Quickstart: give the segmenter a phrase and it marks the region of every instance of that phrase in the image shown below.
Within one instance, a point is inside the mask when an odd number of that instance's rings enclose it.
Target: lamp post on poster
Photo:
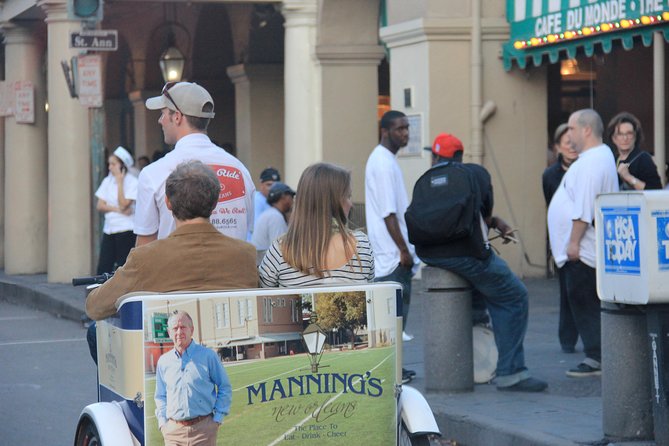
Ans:
[[[320,326],[316,323],[317,317],[315,313],[312,313],[310,323],[304,331],[300,335],[308,354],[312,373],[318,373],[318,369],[325,345],[326,335]]]

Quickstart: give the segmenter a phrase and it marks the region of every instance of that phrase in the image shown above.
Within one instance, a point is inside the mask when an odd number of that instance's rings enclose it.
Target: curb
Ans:
[[[0,300],[37,309],[54,315],[58,317],[80,322],[85,314],[85,290],[70,290],[63,284],[53,284],[41,283],[33,276],[7,276],[3,272],[0,276]]]

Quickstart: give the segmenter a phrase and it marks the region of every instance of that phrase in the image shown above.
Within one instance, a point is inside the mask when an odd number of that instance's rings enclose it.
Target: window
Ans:
[[[223,328],[223,303],[219,303],[215,305],[215,323],[216,329],[219,329]]]
[[[229,326],[229,305],[226,303],[218,303],[215,307],[215,319],[216,329],[221,329]]]
[[[273,320],[272,314],[273,310],[272,299],[270,298],[263,298],[263,321],[266,323],[271,323]]]
[[[238,321],[240,326],[244,325],[246,321],[246,304],[244,301],[240,300],[238,302],[237,300],[238,314]]]
[[[299,310],[296,299],[292,299],[290,300],[291,306],[291,322],[295,323],[299,321]]]
[[[248,320],[252,320],[254,317],[254,307],[255,299],[247,299],[246,303],[247,305],[246,313]]]

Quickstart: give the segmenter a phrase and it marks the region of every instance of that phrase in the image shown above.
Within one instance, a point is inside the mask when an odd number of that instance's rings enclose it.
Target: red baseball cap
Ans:
[[[441,133],[436,137],[434,141],[431,149],[432,153],[438,156],[446,158],[453,158],[458,151],[462,152],[464,151],[462,142],[458,138],[453,135],[445,133]]]

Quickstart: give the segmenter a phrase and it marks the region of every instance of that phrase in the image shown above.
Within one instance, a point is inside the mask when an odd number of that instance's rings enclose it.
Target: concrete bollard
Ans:
[[[460,392],[473,391],[474,382],[473,375],[472,304],[471,287],[468,282],[456,274],[437,267],[425,267],[422,271],[422,280],[426,287],[426,301],[424,307],[424,322],[426,327],[424,353],[426,391]]]
[[[613,440],[649,440],[653,438],[653,418],[650,379],[650,365],[645,314],[633,308],[622,308],[615,304],[602,302],[601,326],[602,350],[602,401],[603,431],[605,438]]]

